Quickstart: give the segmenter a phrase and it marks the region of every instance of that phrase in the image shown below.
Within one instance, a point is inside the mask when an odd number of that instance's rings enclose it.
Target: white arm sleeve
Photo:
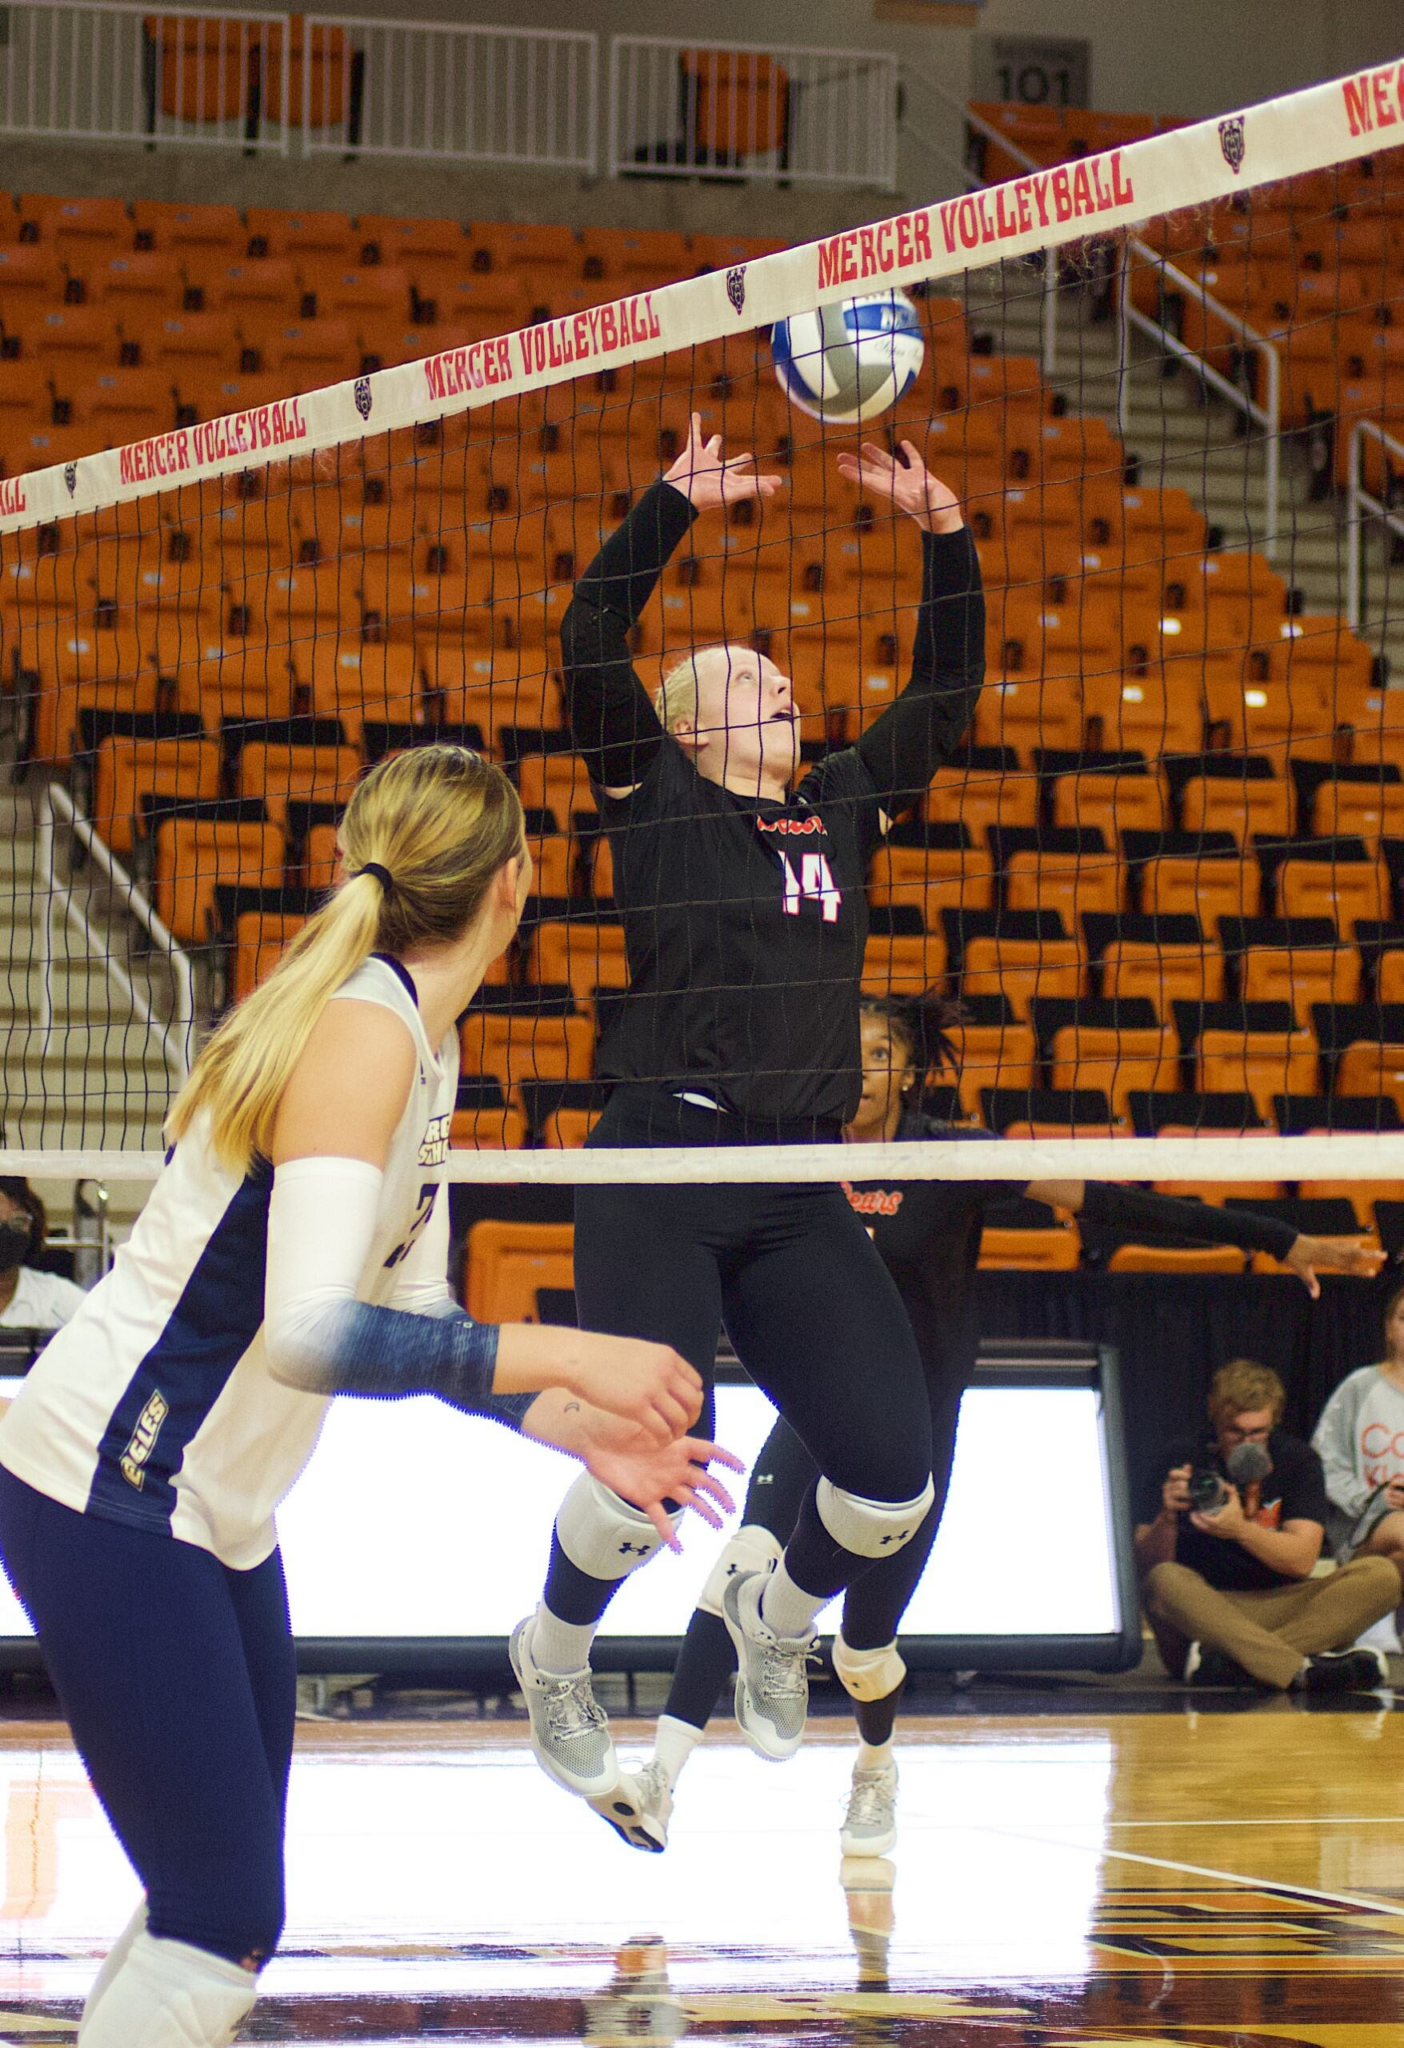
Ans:
[[[451,1303],[441,1307],[447,1288],[433,1290],[434,1310],[429,1315],[361,1302],[356,1291],[374,1243],[382,1172],[365,1161],[309,1157],[284,1163],[275,1170],[268,1225],[264,1339],[271,1374],[288,1385],[326,1397],[337,1392],[389,1398],[429,1392],[462,1409],[516,1425],[535,1396],[493,1396],[497,1335],[497,1326],[476,1323]]]

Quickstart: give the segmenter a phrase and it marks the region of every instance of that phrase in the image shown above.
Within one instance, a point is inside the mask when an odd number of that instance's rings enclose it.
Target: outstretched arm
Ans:
[[[1374,1277],[1384,1262],[1385,1252],[1362,1241],[1312,1238],[1296,1232],[1291,1225],[1266,1215],[1187,1200],[1137,1188],[1095,1182],[1039,1181],[1028,1184],[1026,1192],[1032,1199],[1068,1209],[1113,1229],[1140,1229],[1185,1236],[1204,1242],[1228,1244],[1247,1251],[1268,1253],[1299,1276],[1314,1298],[1320,1295],[1317,1269],[1338,1271],[1361,1277]]]
[[[659,481],[646,490],[579,579],[561,627],[566,712],[575,745],[594,780],[612,796],[626,795],[644,778],[662,743],[663,727],[630,658],[627,635],[654,592],[664,566],[701,510],[771,493],[781,480],[748,473],[749,455],[722,459],[719,437],[705,438],[699,416],[693,416],[687,447]]]
[[[859,738],[856,748],[874,784],[887,820],[921,800],[934,774],[954,753],[969,726],[984,678],[985,608],[978,557],[954,493],[927,469],[915,444],[903,441],[901,460],[866,442],[858,457],[846,453],[837,458],[841,472],[851,481],[892,500],[897,509],[910,515],[923,531],[923,585],[910,680],[899,697]]]

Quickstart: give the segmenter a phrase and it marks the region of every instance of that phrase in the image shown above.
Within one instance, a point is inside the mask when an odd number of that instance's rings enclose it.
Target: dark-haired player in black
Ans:
[[[906,1670],[896,1642],[899,1626],[934,1545],[950,1481],[961,1398],[972,1376],[978,1344],[972,1285],[987,1208],[1021,1190],[1008,1180],[938,1180],[849,1185],[845,1191],[899,1289],[924,1362],[931,1420],[933,1497],[919,1530],[898,1555],[885,1557],[848,1588],[832,1655],[836,1674],[853,1698],[861,1745],[841,1841],[846,1856],[882,1857],[895,1844],[897,1774],[891,1743]],[[664,1846],[675,1781],[711,1716],[735,1658],[719,1611],[724,1589],[736,1571],[769,1571],[814,1479],[815,1463],[800,1438],[782,1417],[757,1458],[741,1523],[710,1576],[683,1645],[652,1760],[626,1779],[634,1817],[623,1824],[600,1808],[636,1848]],[[1317,1294],[1317,1267],[1372,1276],[1382,1255],[1376,1249],[1298,1235],[1279,1220],[1096,1182],[1045,1180],[1026,1184],[1028,1197],[1122,1229],[1165,1232],[1272,1253]],[[950,1013],[939,1000],[864,999],[862,1010],[863,1097],[844,1134],[850,1143],[995,1138],[988,1130],[939,1122],[919,1109],[926,1081],[937,1069],[954,1064],[944,1026]]]
[[[977,557],[956,501],[908,442],[900,459],[871,446],[837,459],[843,477],[912,518],[923,532],[923,576],[910,683],[853,746],[832,752],[792,787],[799,763],[798,719],[789,678],[771,661],[739,645],[696,650],[651,701],[630,663],[628,633],[700,512],[777,491],[781,479],[755,475],[749,455],[726,460],[695,417],[686,451],[637,504],[580,579],[562,628],[567,718],[599,794],[630,966],[630,990],[598,1064],[616,1086],[591,1144],[690,1148],[839,1140],[860,1094],[858,1000],[867,929],[866,871],[894,816],[917,801],[964,735],[982,682],[985,622]],[[813,1615],[855,1576],[911,1539],[931,1503],[929,1403],[918,1350],[896,1289],[839,1184],[698,1184],[588,1186],[576,1194],[575,1275],[580,1316],[589,1328],[667,1339],[710,1384],[722,1321],[740,1358],[811,1449],[817,1469],[774,1573],[734,1579],[725,1610],[739,1659],[738,1710],[748,1742],[773,1759],[792,1754],[803,1732]],[[572,1487],[557,1517],[543,1602],[511,1639],[539,1761],[558,1782],[611,1812],[620,1781],[613,1746],[591,1688],[588,1658],[594,1631],[619,1582],[660,1545],[652,1525],[601,1486]]]

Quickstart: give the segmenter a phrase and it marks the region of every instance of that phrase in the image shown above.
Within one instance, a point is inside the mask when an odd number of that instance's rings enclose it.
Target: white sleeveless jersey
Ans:
[[[262,1334],[268,1215],[274,1170],[261,1159],[243,1179],[218,1163],[198,1122],[171,1151],[129,1241],[118,1250],[114,1266],[40,1356],[0,1426],[0,1462],[15,1476],[70,1508],[197,1544],[236,1569],[251,1568],[269,1555],[277,1540],[272,1516],[316,1445],[328,1399],[279,1384],[268,1369]],[[379,1199],[376,1236],[357,1289],[359,1300],[382,1305],[394,1294],[398,1266],[439,1202],[457,1085],[458,1045],[453,1033],[436,1052],[428,1043],[407,973],[379,955],[358,968],[336,995],[382,1005],[403,1019],[418,1052],[416,1083],[391,1143]]]

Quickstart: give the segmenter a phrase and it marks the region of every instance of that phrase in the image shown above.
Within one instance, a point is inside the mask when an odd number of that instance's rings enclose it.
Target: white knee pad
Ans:
[[[874,1560],[901,1549],[916,1533],[934,1498],[934,1484],[929,1476],[923,1490],[913,1501],[890,1503],[867,1500],[834,1486],[826,1477],[819,1479],[815,1501],[823,1525],[839,1545],[856,1555]]]
[[[839,1631],[834,1637],[832,1659],[835,1674],[851,1697],[860,1702],[869,1702],[887,1698],[899,1688],[905,1679],[907,1668],[895,1641],[878,1649],[858,1650],[850,1648]]]
[[[79,2048],[195,2048],[226,2048],[256,2001],[257,1985],[254,1974],[208,1952],[142,1932],[135,1936],[124,1960],[91,2013],[85,2015],[79,2035]]]
[[[727,1581],[740,1573],[760,1572],[767,1575],[773,1571],[782,1554],[782,1546],[772,1532],[758,1525],[744,1525],[733,1534],[710,1572],[698,1601],[698,1607],[719,1618],[722,1613],[722,1599]]]
[[[581,1473],[568,1491],[557,1514],[555,1530],[564,1554],[578,1569],[595,1578],[608,1581],[621,1579],[651,1558],[663,1544],[651,1520],[588,1473]],[[675,1509],[670,1518],[675,1528],[684,1511]]]

